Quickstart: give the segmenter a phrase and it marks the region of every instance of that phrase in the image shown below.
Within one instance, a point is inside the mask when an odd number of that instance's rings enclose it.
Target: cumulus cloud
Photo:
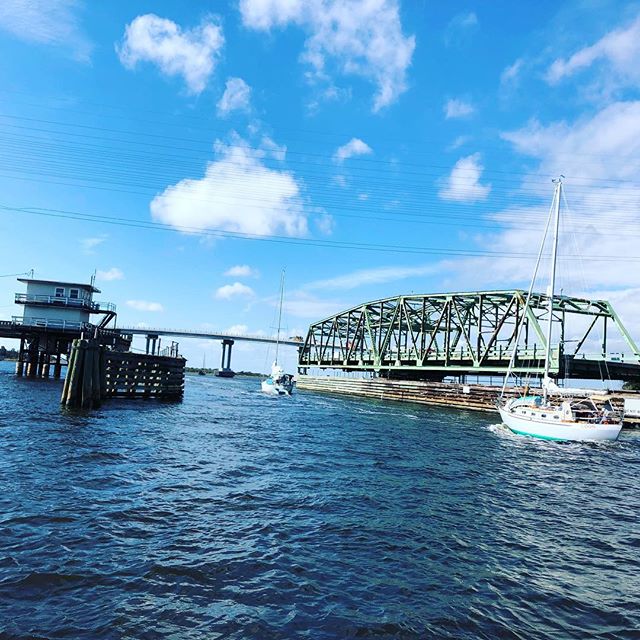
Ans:
[[[461,158],[454,166],[449,176],[440,190],[439,195],[442,199],[460,202],[472,202],[484,200],[487,198],[491,190],[491,185],[485,185],[480,183],[481,174],[484,168],[481,163],[479,152],[469,156]]]
[[[640,290],[640,271],[638,267],[638,231],[640,224],[640,191],[629,186],[640,183],[640,101],[615,102],[591,115],[581,117],[572,122],[558,121],[544,124],[534,119],[520,129],[504,133],[502,137],[513,145],[515,150],[535,164],[515,195],[518,199],[539,200],[536,204],[513,206],[491,215],[491,219],[504,227],[502,232],[476,237],[480,247],[494,246],[511,255],[448,260],[442,269],[449,279],[448,286],[474,288],[526,286],[532,275],[535,251],[539,245],[551,201],[553,184],[549,181],[541,181],[539,176],[567,175],[564,182],[566,201],[562,201],[558,273],[560,287],[568,294],[589,297],[602,297],[623,302],[628,298],[627,292]],[[545,288],[548,276],[548,260],[538,281],[538,288]]]
[[[640,101],[619,101],[600,109],[595,115],[581,117],[571,124],[565,121],[555,122],[545,126],[536,120],[532,120],[522,129],[501,134],[503,138],[513,144],[517,151],[530,157],[540,158],[540,172],[545,175],[554,176],[560,173],[570,176],[580,176],[581,186],[585,180],[600,182],[604,179],[640,179]],[[628,187],[622,191],[629,191]]]
[[[0,5],[0,29],[10,33],[16,37],[27,42],[54,46],[71,49],[75,58],[88,63],[92,46],[82,31],[80,25],[79,12],[85,5],[81,0],[1,0]]]
[[[606,64],[608,73],[614,74],[619,82],[632,84],[637,87],[640,80],[640,66],[637,62],[640,58],[640,17],[639,17],[629,25],[609,32],[593,45],[581,49],[566,59],[559,58],[554,61],[547,74],[547,81],[551,84],[556,84],[565,78],[591,66],[599,61]],[[608,77],[606,82],[611,81]]]
[[[232,77],[227,80],[225,90],[222,97],[217,105],[218,111],[221,115],[225,116],[234,111],[248,111],[250,107],[251,89],[249,85],[241,78]]]
[[[293,24],[303,29],[308,35],[302,59],[312,70],[307,76],[312,81],[330,82],[330,65],[335,64],[342,73],[358,75],[372,81],[377,88],[372,109],[377,111],[393,103],[407,88],[406,77],[415,46],[415,38],[403,36],[398,0],[369,0],[365,2],[346,2],[338,0],[240,0],[240,9],[245,26],[258,30],[269,31],[274,28]]]
[[[252,297],[255,295],[252,288],[239,282],[234,283],[229,285],[225,285],[217,289],[214,296],[219,299],[229,299],[237,297]]]
[[[237,265],[230,268],[226,271],[224,273],[225,276],[234,277],[256,277],[258,274],[257,270],[254,269],[248,265]]]
[[[153,199],[149,207],[154,220],[174,226],[179,230],[197,232],[211,229],[253,235],[274,235],[280,233],[290,236],[304,236],[308,231],[307,217],[299,183],[291,172],[280,170],[274,170],[264,164],[264,152],[250,148],[244,140],[236,137],[230,145],[219,142],[214,146],[219,159],[208,163],[203,177],[199,179],[185,179],[170,187]]]
[[[347,143],[337,149],[334,155],[334,162],[341,163],[345,160],[352,157],[362,155],[368,155],[372,154],[372,149],[366,143],[359,139],[354,137]]]
[[[113,267],[108,270],[104,271],[102,270],[98,270],[96,276],[98,280],[103,281],[111,281],[124,279],[124,273],[119,268]]]
[[[446,119],[461,118],[467,117],[473,114],[475,110],[473,106],[469,103],[459,99],[449,99],[444,106],[444,111]]]
[[[160,312],[165,311],[163,307],[160,303],[147,301],[143,300],[127,300],[126,305],[138,311],[151,312]]]
[[[217,61],[224,43],[222,28],[215,19],[209,18],[196,28],[189,30],[184,30],[172,21],[150,13],[136,17],[126,28],[122,43],[116,47],[120,60],[125,67],[133,70],[139,62],[148,62],[156,65],[165,76],[181,76],[185,82],[189,93],[198,94],[204,89]]]

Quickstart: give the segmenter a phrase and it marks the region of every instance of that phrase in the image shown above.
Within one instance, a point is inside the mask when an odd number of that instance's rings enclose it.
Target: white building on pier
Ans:
[[[100,293],[99,289],[92,284],[45,280],[29,278],[17,278],[27,285],[26,293],[16,293],[15,298],[16,304],[25,305],[22,318],[14,317],[14,321],[31,326],[78,330],[91,323],[91,314],[100,314],[104,316],[100,323],[92,323],[104,328],[115,316],[115,304],[98,302],[93,300],[93,293]]]

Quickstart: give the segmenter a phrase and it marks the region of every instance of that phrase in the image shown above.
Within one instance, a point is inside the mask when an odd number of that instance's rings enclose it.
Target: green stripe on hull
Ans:
[[[558,438],[551,436],[544,436],[531,433],[524,431],[520,431],[510,427],[508,427],[511,431],[519,435],[530,436],[538,439],[554,441],[566,441],[568,438]]]

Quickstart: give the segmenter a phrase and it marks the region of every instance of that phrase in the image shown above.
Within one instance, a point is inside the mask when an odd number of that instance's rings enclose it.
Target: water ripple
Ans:
[[[494,415],[301,393],[283,403],[259,395],[256,380],[189,379],[183,404],[115,401],[92,414],[59,410],[59,385],[14,379],[6,363],[0,366],[0,639],[133,639],[416,638],[636,638],[640,622],[640,480],[640,434],[626,431],[615,445],[565,445],[520,438],[496,424]]]

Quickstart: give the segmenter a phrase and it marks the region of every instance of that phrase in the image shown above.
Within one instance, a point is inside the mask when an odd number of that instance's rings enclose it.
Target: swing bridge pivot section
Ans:
[[[526,306],[527,291],[509,290],[398,296],[364,303],[311,325],[299,353],[299,367],[302,373],[311,368],[373,372],[382,377],[412,380],[441,380],[447,376],[477,375],[482,376],[505,375],[512,357],[514,375],[540,377],[544,371],[546,346],[546,338],[541,328],[549,314],[549,297],[535,292]],[[557,378],[640,380],[640,351],[609,302],[559,295],[553,298],[553,325],[550,374]],[[625,351],[608,352],[610,342]]]

